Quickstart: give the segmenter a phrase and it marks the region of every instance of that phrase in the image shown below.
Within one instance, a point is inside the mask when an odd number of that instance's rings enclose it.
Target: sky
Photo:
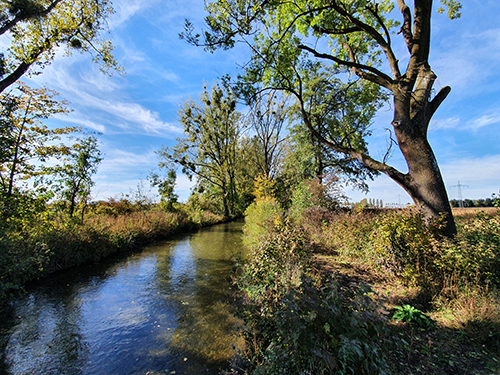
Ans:
[[[40,75],[23,78],[28,84],[35,87],[44,85],[59,92],[63,98],[71,102],[72,114],[48,120],[51,126],[79,126],[99,132],[100,148],[105,156],[94,179],[96,183],[92,193],[94,199],[120,198],[124,194],[134,194],[139,190],[153,198],[146,176],[157,167],[158,160],[155,152],[165,146],[174,146],[176,137],[182,136],[182,128],[177,117],[179,106],[188,99],[197,98],[204,84],[213,85],[221,75],[230,74],[234,76],[249,57],[249,52],[245,45],[238,45],[235,49],[210,53],[179,39],[178,34],[183,31],[184,19],[189,18],[198,29],[203,29],[204,0],[115,0],[114,7],[116,12],[109,21],[109,36],[115,46],[114,56],[127,74],[103,75],[89,55],[76,53],[68,58],[59,50],[52,65],[45,68]],[[444,15],[433,14],[431,53],[430,64],[437,77],[435,89],[451,85],[452,91],[435,114],[429,130],[428,138],[437,158],[451,200],[459,197],[459,184],[463,198],[476,199],[489,197],[500,190],[500,50],[500,0],[462,0],[462,18],[452,21]],[[355,202],[364,198],[382,199],[384,203],[406,204],[412,201],[405,191],[389,178],[383,175],[369,182],[370,192],[366,194],[346,188],[345,193]],[[386,152],[388,132],[383,129],[390,127],[392,117],[391,106],[389,104],[380,110],[372,124],[373,135],[369,139],[370,154],[380,160]],[[187,200],[192,184],[184,175],[178,175],[176,190],[182,200]],[[394,152],[388,163],[404,172],[408,172],[400,152]]]

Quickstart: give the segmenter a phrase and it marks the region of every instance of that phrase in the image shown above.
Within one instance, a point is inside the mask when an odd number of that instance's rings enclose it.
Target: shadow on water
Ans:
[[[236,258],[244,257],[240,236],[242,223],[229,223],[205,229],[185,237],[145,248],[142,252],[91,267],[83,267],[52,277],[29,289],[27,295],[12,304],[9,310],[4,312],[0,324],[0,343],[2,351],[0,370],[7,374],[154,374],[158,373],[195,374],[217,374],[220,367],[227,367],[232,353],[231,344],[238,345],[237,328],[240,323],[232,314],[228,304],[230,285],[229,275]]]

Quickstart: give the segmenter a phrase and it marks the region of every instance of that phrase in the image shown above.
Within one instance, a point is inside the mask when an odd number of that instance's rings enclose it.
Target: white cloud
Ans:
[[[112,30],[119,27],[125,23],[135,15],[141,11],[143,11],[147,8],[154,4],[157,1],[151,0],[121,0],[113,3],[113,7],[115,12],[109,21],[109,25]]]
[[[59,61],[52,67],[48,68],[42,79],[50,81],[50,87],[60,91],[63,97],[68,99],[72,103],[70,107],[76,108],[76,112],[68,116],[68,121],[80,124],[102,132],[115,132],[124,130],[128,133],[135,132],[144,134],[161,136],[167,138],[173,138],[182,133],[182,129],[172,123],[162,121],[159,113],[151,110],[137,103],[129,101],[121,97],[126,81],[125,77],[108,77],[99,72],[97,68],[92,66],[75,74],[76,67],[72,67],[71,61]]]
[[[469,127],[473,130],[477,130],[486,126],[487,126],[500,123],[500,113],[496,111],[496,113],[485,114],[474,120],[470,123]]]
[[[123,119],[122,123],[117,122],[116,125],[125,129],[129,129],[135,131],[142,130],[147,134],[153,134],[160,135],[166,138],[172,138],[177,135],[182,134],[182,129],[171,123],[164,122],[159,118],[159,114],[148,109],[136,103],[124,102],[119,102],[104,100],[94,97],[87,97],[88,102],[93,102],[93,108],[97,108],[107,113],[116,118]]]
[[[73,114],[67,117],[63,118],[59,118],[59,120],[66,122],[68,122],[87,128],[94,130],[101,133],[106,133],[106,128],[104,125],[100,124],[84,119],[82,115],[76,112],[73,113]]]
[[[431,130],[444,129],[448,129],[457,128],[460,123],[460,118],[458,117],[451,117],[453,118],[439,119],[435,119],[431,120],[430,127]]]

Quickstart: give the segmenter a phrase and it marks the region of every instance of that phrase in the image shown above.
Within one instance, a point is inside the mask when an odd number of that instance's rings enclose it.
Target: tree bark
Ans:
[[[224,218],[227,219],[231,216],[230,215],[227,197],[227,192],[226,185],[224,182],[221,187],[222,191],[223,204],[224,214]]]
[[[433,100],[429,100],[430,93],[435,79],[434,73],[429,68],[422,68],[416,80],[415,87],[409,85],[403,80],[394,96],[394,119],[392,123],[399,146],[408,166],[408,172],[403,179],[398,178],[394,180],[407,191],[422,214],[424,221],[428,224],[442,217],[445,225],[442,232],[445,236],[453,237],[457,232],[444,182],[434,153],[427,139],[427,133],[430,121],[436,109],[450,91],[448,87],[443,89]]]

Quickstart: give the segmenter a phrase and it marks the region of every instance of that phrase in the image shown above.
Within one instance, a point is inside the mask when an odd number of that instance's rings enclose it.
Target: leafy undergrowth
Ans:
[[[496,374],[500,373],[500,297],[497,293],[479,285],[455,286],[454,295],[441,295],[430,301],[423,301],[417,287],[408,285],[395,278],[368,267],[363,263],[340,261],[334,256],[317,254],[313,257],[315,272],[332,272],[349,284],[368,284],[384,302],[377,311],[380,318],[386,320],[387,335],[383,352],[389,366],[388,371],[393,374]],[[419,325],[417,320],[399,321],[393,317],[405,306],[409,306],[421,312],[432,323]]]
[[[248,298],[242,312],[248,328],[244,332],[247,345],[246,352],[239,353],[240,363],[233,364],[232,374],[500,374],[500,216],[481,213],[461,217],[458,221],[459,233],[453,241],[440,236],[440,221],[424,227],[416,211],[331,212],[314,207],[302,213],[300,222],[290,221],[283,210],[275,208],[271,210],[249,211],[246,228],[259,228],[261,235],[258,240],[253,238],[253,248],[238,285]],[[265,225],[259,225],[266,216]]]

